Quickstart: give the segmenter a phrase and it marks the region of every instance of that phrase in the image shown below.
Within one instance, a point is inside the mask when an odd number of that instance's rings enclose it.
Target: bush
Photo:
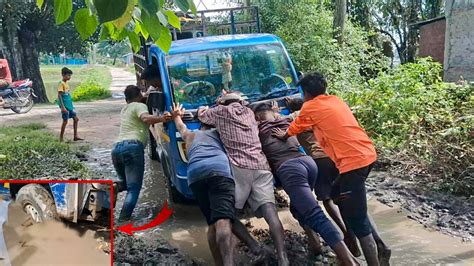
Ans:
[[[87,81],[85,82],[80,84],[71,94],[73,101],[88,101],[107,98],[111,96],[111,94],[109,90],[101,86],[98,82],[94,81]]]
[[[62,143],[58,141],[58,137],[46,131],[44,124],[29,124],[24,126],[12,127],[0,127],[0,179],[34,179],[39,178],[88,177],[88,172],[85,166],[76,158],[75,154],[66,143]]]
[[[459,86],[441,81],[440,75],[442,68],[439,63],[435,63],[429,59],[421,59],[416,63],[408,63],[391,70],[368,82],[368,86],[359,90],[339,90],[335,93],[348,102],[357,118],[374,141],[382,156],[391,161],[402,165],[406,171],[414,170],[418,173],[435,173],[444,177],[436,182],[439,188],[447,189],[455,194],[470,195],[474,193],[474,185],[472,181],[459,180],[459,175],[474,163],[473,129],[474,121],[474,86]]]

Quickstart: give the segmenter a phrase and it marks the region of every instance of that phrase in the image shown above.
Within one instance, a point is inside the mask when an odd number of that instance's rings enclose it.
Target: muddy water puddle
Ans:
[[[408,219],[398,206],[389,207],[372,198],[369,201],[369,207],[382,237],[392,249],[392,265],[428,265],[437,264],[474,265],[474,243],[463,243],[460,238],[451,237],[436,231],[430,230],[415,221]],[[181,262],[185,264],[195,263],[205,265],[212,264],[212,259],[207,242],[207,226],[203,217],[196,205],[188,204],[173,204],[174,212],[172,217],[159,227],[142,232],[138,232],[135,237],[144,243],[162,241],[167,242],[172,246],[155,247],[152,251],[139,256],[146,257],[136,260],[143,262],[159,253],[164,254],[174,254],[181,253],[193,260],[184,260],[180,257]],[[165,179],[162,174],[159,163],[147,160],[144,183],[137,207],[134,212],[133,219],[135,225],[145,224],[152,220],[159,212],[168,196]],[[294,250],[289,251],[302,258],[307,255],[306,240],[301,229],[287,209],[280,209],[279,214],[285,229],[288,230],[287,237],[292,239],[286,244],[289,249],[299,246]],[[101,150],[99,160],[94,160],[98,166],[115,177],[110,161],[110,151]],[[263,219],[250,218],[251,228],[258,239],[264,239],[265,231],[268,227]],[[308,257],[308,263],[314,265],[328,265],[328,258],[318,258],[310,262]],[[121,192],[119,196],[115,215],[118,216],[125,194]],[[240,252],[240,261],[245,261],[245,252]],[[132,253],[127,255],[133,257]]]

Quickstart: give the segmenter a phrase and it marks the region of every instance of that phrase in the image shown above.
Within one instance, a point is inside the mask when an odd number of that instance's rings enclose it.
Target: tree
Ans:
[[[343,37],[344,38],[343,34],[344,30],[346,16],[346,12],[347,4],[346,0],[336,0],[335,2],[334,15],[333,25],[334,37],[338,42],[340,45],[343,41]]]
[[[119,42],[103,41],[98,44],[97,50],[100,55],[105,56],[109,56],[113,58],[113,65],[115,65],[116,61],[117,58],[124,55],[128,53],[130,53],[131,49],[128,43],[124,42],[126,41]]]

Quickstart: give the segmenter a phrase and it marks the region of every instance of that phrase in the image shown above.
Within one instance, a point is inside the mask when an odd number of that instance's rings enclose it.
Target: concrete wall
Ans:
[[[419,52],[418,57],[425,57],[432,56],[433,60],[439,62],[443,64],[444,60],[445,40],[446,20],[442,19],[422,26],[420,28],[420,35]]]
[[[461,75],[466,80],[474,81],[474,0],[446,0],[446,31],[444,63],[444,79],[447,81],[458,81]]]

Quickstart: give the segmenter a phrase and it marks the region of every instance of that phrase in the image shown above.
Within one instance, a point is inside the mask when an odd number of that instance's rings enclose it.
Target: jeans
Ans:
[[[312,192],[315,184],[318,172],[317,165],[311,157],[307,156],[303,156],[285,161],[276,171],[276,175],[281,182],[285,191],[290,196],[290,210],[292,214],[299,222],[302,226],[306,225],[316,232],[320,234],[327,244],[332,247],[336,244],[342,241],[342,236],[325,214],[319,205]]]
[[[144,165],[145,161],[144,154],[144,146],[139,140],[126,140],[116,143],[112,151],[112,159],[114,167],[117,173],[118,178],[117,182],[118,186],[118,191],[128,191],[119,217],[120,220],[129,220],[137,203],[140,191],[142,186],[144,174]]]

